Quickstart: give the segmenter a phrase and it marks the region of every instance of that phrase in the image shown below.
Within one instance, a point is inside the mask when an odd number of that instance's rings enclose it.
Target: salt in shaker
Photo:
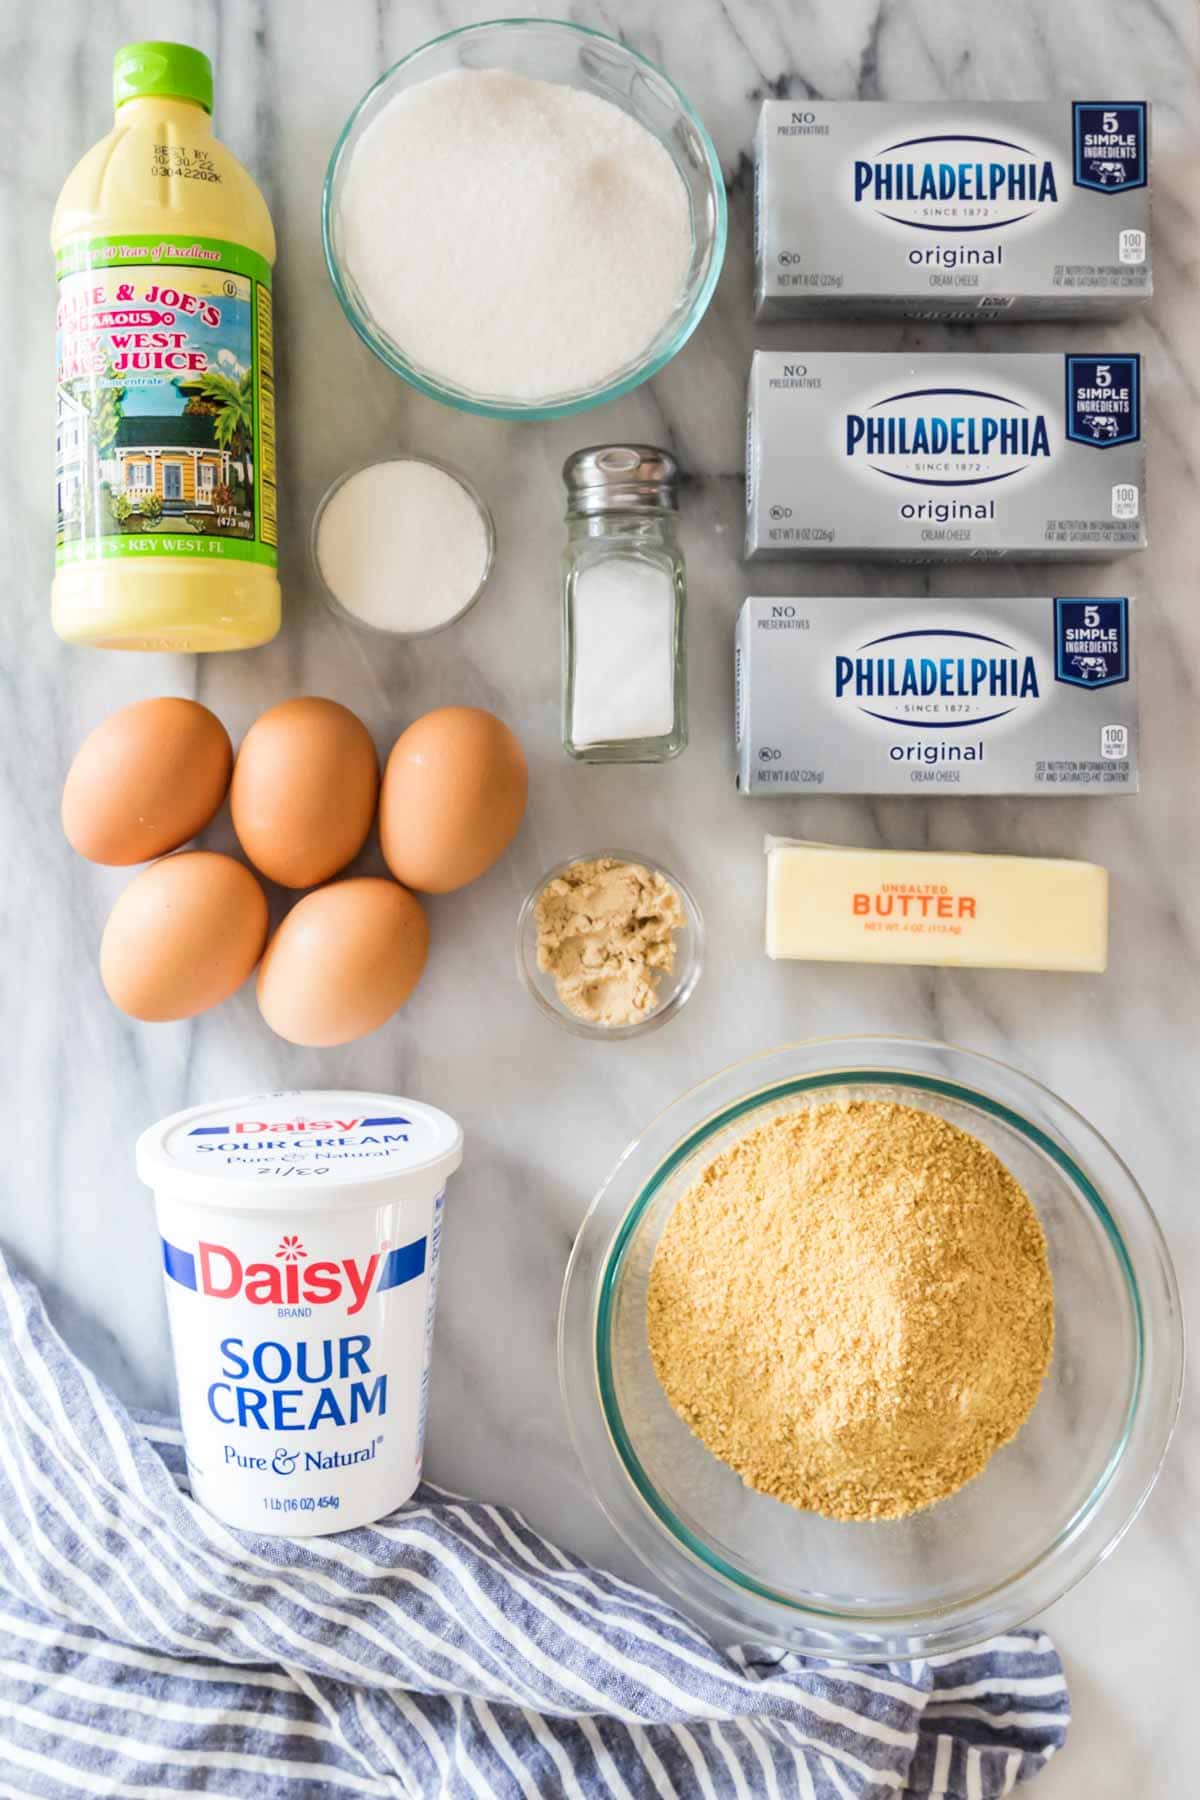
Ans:
[[[569,756],[588,762],[659,762],[677,756],[686,746],[685,564],[675,536],[679,466],[667,451],[647,445],[604,445],[582,449],[568,459],[563,470],[567,493],[563,628],[564,687],[563,742]]]

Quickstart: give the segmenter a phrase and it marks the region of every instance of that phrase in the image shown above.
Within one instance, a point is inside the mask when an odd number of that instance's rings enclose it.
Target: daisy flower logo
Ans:
[[[276,1258],[288,1263],[295,1263],[305,1258],[307,1252],[299,1236],[292,1234],[286,1234],[281,1238],[279,1246],[275,1254]]]

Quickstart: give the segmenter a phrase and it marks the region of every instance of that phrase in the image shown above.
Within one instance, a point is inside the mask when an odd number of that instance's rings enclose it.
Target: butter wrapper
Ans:
[[[776,959],[1103,973],[1107,967],[1108,875],[1104,867],[1079,861],[1006,855],[858,848],[767,838],[766,951]]]

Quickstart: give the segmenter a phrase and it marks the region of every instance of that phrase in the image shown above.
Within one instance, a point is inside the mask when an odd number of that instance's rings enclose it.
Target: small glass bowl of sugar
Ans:
[[[492,515],[476,488],[458,471],[430,457],[402,454],[347,471],[328,488],[315,512],[311,536],[312,561],[327,603],[336,615],[361,628],[398,638],[420,638],[438,632],[460,620],[481,596],[493,566],[496,540]]]

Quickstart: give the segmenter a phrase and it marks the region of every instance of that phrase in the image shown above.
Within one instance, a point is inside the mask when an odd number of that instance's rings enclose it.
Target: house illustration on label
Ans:
[[[113,381],[60,384],[57,391],[56,458],[58,533],[63,538],[152,528],[162,519],[177,521],[174,528],[247,537],[253,536],[252,397],[244,374],[237,382],[219,375],[173,385],[183,405],[179,411],[146,413],[126,411],[126,390]]]
[[[77,398],[60,385],[57,392],[56,437],[56,493],[60,530],[63,521],[78,512],[83,488],[93,488],[98,475],[94,446],[89,430],[86,409]]]
[[[245,479],[241,466],[217,443],[211,415],[182,413],[173,415],[140,415],[123,417],[117,425],[110,465],[103,470],[114,490],[121,490],[135,506],[150,495],[158,496],[165,514],[213,510],[217,487]]]

